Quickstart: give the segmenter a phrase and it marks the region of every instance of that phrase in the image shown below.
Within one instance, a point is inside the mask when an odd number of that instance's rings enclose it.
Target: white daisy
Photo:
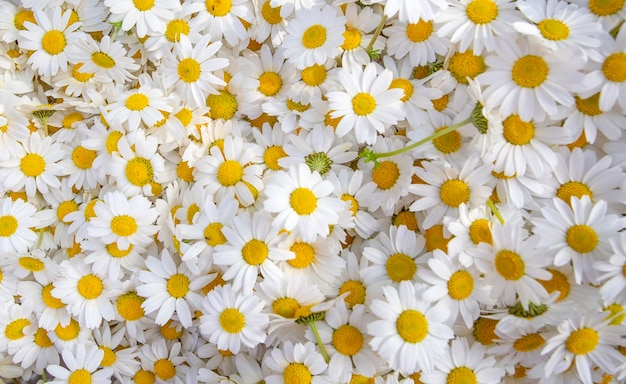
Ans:
[[[181,384],[185,383],[185,378],[188,372],[189,368],[187,364],[188,357],[181,355],[182,344],[177,341],[168,345],[164,339],[159,339],[150,343],[143,344],[141,347],[139,357],[141,361],[143,370],[138,371],[150,373],[134,374],[135,383],[144,380],[149,380],[146,382],[154,382],[155,378],[157,383],[162,384],[168,383]]]
[[[241,41],[247,39],[247,29],[244,23],[250,24],[254,24],[254,17],[252,3],[246,0],[231,0],[227,1],[217,0],[193,1],[187,8],[187,14],[197,13],[190,22],[190,26],[200,26],[206,34],[210,36],[212,41],[219,41],[223,39],[231,46],[235,46]]]
[[[10,355],[12,355],[29,342],[29,336],[33,336],[37,329],[37,322],[33,314],[33,310],[32,303],[21,304],[17,304],[11,301],[2,302],[0,318],[0,352],[6,352]]]
[[[110,35],[105,35],[98,43],[90,36],[86,36],[84,40],[72,46],[68,51],[68,57],[70,62],[74,64],[83,63],[80,68],[81,72],[89,74],[93,73],[96,80],[103,82],[109,82],[114,81],[123,85],[126,81],[136,78],[130,73],[139,69],[139,66],[132,57],[127,57],[127,52],[123,45],[118,41],[111,41]]]
[[[285,29],[289,21],[281,16],[282,8],[280,5],[276,6],[271,6],[272,0],[256,1],[256,11],[257,19],[248,32],[249,36],[257,42],[264,42],[269,38],[271,43],[275,46],[279,46],[286,34]]]
[[[437,55],[446,55],[450,44],[448,38],[438,35],[435,26],[433,19],[419,19],[412,23],[408,23],[398,20],[394,20],[390,26],[384,29],[383,33],[388,37],[386,44],[386,52],[391,56],[398,60],[407,57],[409,62],[413,66],[426,65],[437,61]]]
[[[54,330],[57,325],[66,326],[70,324],[71,315],[66,306],[60,299],[51,294],[55,287],[53,283],[42,285],[33,281],[19,281],[19,291],[22,296],[21,300],[23,304],[32,302],[35,313],[38,319],[39,326],[49,331]],[[6,280],[7,274],[5,273],[2,280]]]
[[[49,214],[54,212],[50,210],[42,211],[38,211],[34,205],[21,199],[14,201],[9,197],[0,199],[0,251],[5,252],[15,251],[23,253],[35,245],[38,240],[38,236],[34,230],[45,227],[54,221],[53,216]],[[49,223],[44,221],[48,221],[45,216],[48,215],[48,219],[53,219]]]
[[[109,378],[114,371],[109,367],[98,369],[102,360],[104,352],[98,349],[97,345],[87,345],[79,344],[74,350],[64,349],[61,353],[65,367],[57,365],[49,365],[46,369],[55,379],[48,382],[56,384],[72,384],[75,382],[89,382],[95,384],[108,384],[112,381]]]
[[[166,28],[166,22],[174,18],[174,12],[180,9],[180,4],[177,2],[170,2],[166,0],[141,0],[137,1],[125,0],[105,0],[104,5],[108,7],[111,14],[110,18],[110,22],[115,23],[121,22],[121,31],[130,31],[133,26],[136,26],[137,36],[141,39],[149,33],[164,33]]]
[[[443,13],[448,9],[448,5],[446,1],[438,0],[428,0],[417,4],[409,0],[385,0],[384,15],[390,18],[398,15],[397,19],[403,22],[417,23],[421,19],[430,20]]]
[[[287,172],[279,171],[271,175],[264,192],[267,197],[264,202],[264,208],[269,212],[277,214],[272,223],[274,227],[280,229],[293,230],[306,241],[313,241],[318,235],[325,236],[329,234],[329,225],[337,224],[339,219],[338,213],[346,209],[345,203],[341,200],[330,195],[333,191],[333,185],[328,181],[323,180],[318,172],[312,172],[304,163],[297,166],[291,166]]]
[[[602,274],[598,277],[598,281],[602,282],[600,289],[600,293],[603,299],[608,301],[616,298],[621,292],[625,292],[626,286],[626,274],[624,273],[626,264],[626,233],[622,232],[618,236],[614,236],[609,241],[611,245],[612,253],[609,259],[597,261],[593,264],[593,268]]]
[[[388,361],[390,368],[404,372],[431,371],[434,367],[434,363],[445,355],[448,347],[446,342],[454,336],[452,329],[442,323],[447,320],[447,313],[433,310],[429,303],[418,298],[423,290],[420,286],[415,286],[412,282],[405,281],[400,283],[399,289],[389,286],[383,287],[384,300],[374,300],[370,306],[371,312],[380,319],[368,324],[367,331],[373,337],[369,344],[380,356]]]
[[[321,354],[316,351],[315,344],[308,342],[304,344],[298,343],[294,344],[288,341],[283,343],[281,348],[276,348],[266,352],[263,362],[273,373],[265,377],[266,384],[275,384],[304,383],[320,384],[328,382],[325,374],[327,366]]]
[[[201,334],[211,342],[216,344],[219,349],[229,351],[235,355],[239,352],[242,344],[249,349],[264,341],[266,336],[265,331],[269,321],[267,314],[261,313],[264,303],[255,295],[236,295],[229,284],[223,287],[217,287],[210,292],[202,302],[202,314],[199,327]]]
[[[136,360],[138,346],[129,346],[123,345],[125,329],[118,330],[113,333],[110,326],[107,324],[100,329],[94,329],[94,339],[100,350],[104,351],[104,355],[100,364],[103,367],[111,367],[113,370],[112,376],[121,382],[124,377],[130,377],[138,370],[140,363]]]

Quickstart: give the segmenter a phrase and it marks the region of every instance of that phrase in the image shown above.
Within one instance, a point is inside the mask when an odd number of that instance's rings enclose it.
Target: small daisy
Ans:
[[[70,23],[70,17],[72,12],[68,10],[62,13],[61,8],[56,8],[49,10],[39,10],[34,12],[36,23],[25,22],[26,31],[20,31],[20,37],[19,42],[21,48],[30,50],[35,52],[28,58],[28,62],[41,76],[50,76],[56,75],[59,70],[65,72],[67,69],[67,64],[68,60],[66,50],[67,47],[73,45],[77,40],[81,38],[81,34],[75,31],[79,28],[80,23]]]
[[[121,31],[130,31],[133,26],[136,26],[137,35],[140,39],[150,33],[164,33],[166,28],[166,22],[174,18],[174,13],[181,8],[179,2],[170,2],[166,0],[141,0],[137,1],[125,0],[105,0],[104,5],[109,8],[110,14],[109,20],[112,24],[121,22]]]
[[[617,234],[624,228],[626,224],[621,218],[614,214],[607,214],[607,203],[601,200],[593,205],[588,196],[584,196],[580,199],[575,198],[571,199],[571,207],[560,199],[554,198],[551,204],[547,205],[541,209],[543,217],[532,220],[535,224],[534,232],[538,233],[541,239],[539,246],[544,247],[554,255],[554,266],[561,266],[569,263],[573,264],[577,284],[597,282],[598,271],[592,267],[594,262],[602,260],[609,251],[609,239]]]
[[[109,82],[114,81],[123,85],[126,81],[136,78],[130,73],[138,70],[139,66],[132,57],[126,57],[127,52],[123,45],[118,41],[111,41],[110,35],[105,35],[98,43],[90,36],[86,36],[84,40],[68,48],[68,57],[70,62],[74,64],[83,63],[79,70],[83,73],[94,74],[95,79],[102,82]]]
[[[135,383],[143,382],[156,382],[160,384],[170,383],[179,384],[184,384],[189,368],[187,364],[188,357],[181,355],[182,344],[178,341],[168,344],[161,338],[151,343],[147,343],[142,345],[140,350],[139,357],[141,361],[142,368],[150,374],[134,375]],[[147,372],[141,370],[138,372]]]
[[[405,95],[402,89],[390,88],[393,75],[391,71],[384,69],[377,74],[377,64],[369,63],[363,70],[361,66],[353,66],[348,69],[343,69],[338,72],[338,77],[344,91],[334,91],[326,93],[332,118],[342,118],[336,129],[336,134],[341,137],[354,130],[354,134],[357,142],[371,144],[375,142],[377,133],[383,133],[390,125],[395,124],[404,117],[401,98]]]
[[[281,6],[271,6],[272,0],[263,0],[261,1],[257,1],[255,5],[257,18],[248,32],[249,36],[256,41],[260,42],[264,42],[269,38],[273,46],[279,46],[286,35],[285,29],[289,21],[281,16],[282,8]]]
[[[52,222],[48,223],[44,223],[45,215],[54,212],[50,210],[38,211],[36,207],[29,202],[25,202],[21,199],[14,201],[9,197],[0,199],[0,252],[18,252],[22,253],[27,252],[29,248],[33,247],[37,241],[38,237],[34,230],[44,227]],[[54,220],[52,215],[48,215],[48,219]]]
[[[360,275],[360,271],[368,266],[368,260],[362,256],[359,261],[354,253],[347,249],[342,249],[340,252],[341,257],[346,261],[346,268],[342,270],[341,274],[334,282],[331,287],[332,289],[328,296],[334,297],[348,294],[343,299],[349,308],[353,308],[360,304],[366,304],[366,298],[368,303],[376,296],[367,294],[367,287]]]
[[[254,295],[236,295],[229,284],[223,287],[217,287],[210,292],[203,301],[202,308],[203,313],[200,319],[200,333],[209,341],[216,344],[219,349],[229,351],[235,355],[239,352],[242,344],[248,348],[253,348],[258,344],[264,342],[266,336],[265,329],[269,321],[267,314],[261,313],[265,304]]]
[[[247,38],[247,29],[244,25],[254,24],[254,16],[252,3],[246,0],[231,0],[227,1],[217,0],[203,0],[193,2],[186,8],[186,12],[182,15],[188,14],[197,13],[192,19],[190,23],[191,27],[199,26],[210,37],[212,41],[219,41],[223,39],[231,46],[235,46],[241,41]]]
[[[300,70],[315,64],[324,65],[327,59],[336,57],[344,40],[343,34],[345,30],[346,19],[344,15],[339,15],[334,7],[325,6],[321,8],[316,7],[298,12],[295,18],[289,22],[286,28],[286,35],[279,49],[283,52],[285,58],[292,63]]]
[[[88,345],[78,344],[74,350],[64,349],[61,353],[65,367],[57,365],[49,365],[46,369],[55,379],[48,382],[55,384],[72,384],[76,382],[87,382],[95,384],[108,384],[112,381],[109,379],[113,372],[112,368],[109,367],[98,369],[102,360],[104,353],[95,345]]]
[[[413,23],[405,23],[399,20],[394,20],[392,24],[383,31],[388,38],[386,45],[386,52],[397,60],[407,57],[409,62],[413,66],[426,65],[437,61],[437,55],[446,55],[450,45],[449,40],[445,37],[439,36],[434,26],[434,20],[430,19],[419,19]]]
[[[195,276],[176,258],[167,249],[163,249],[159,258],[148,256],[146,260],[146,270],[139,271],[138,277],[141,284],[136,287],[137,294],[147,299],[141,305],[147,315],[157,311],[154,322],[158,325],[162,325],[172,318],[175,311],[178,319],[185,328],[192,327],[192,311],[200,309],[202,298],[198,292],[203,287],[210,281],[211,277],[207,275],[201,276]]]
[[[374,38],[374,32],[376,28],[382,21],[382,16],[374,11],[374,7],[369,7],[361,8],[353,3],[347,3],[342,8],[346,18],[346,29],[343,35],[345,40],[341,46],[342,52],[341,59],[342,67],[347,67],[354,64],[365,65],[371,61],[369,54],[365,49],[367,48]],[[371,47],[372,52],[381,52],[385,47],[385,39],[379,35]]]
[[[604,300],[609,301],[614,299],[622,292],[626,292],[626,268],[626,233],[622,232],[617,236],[612,237],[609,241],[611,245],[612,254],[608,260],[604,260],[598,261],[593,264],[594,269],[601,273],[597,280],[603,283],[600,288],[600,294]]]
[[[275,228],[291,231],[296,229],[296,233],[306,241],[313,241],[318,235],[327,236],[330,232],[328,227],[338,223],[339,217],[338,213],[346,209],[345,203],[341,200],[332,196],[333,186],[331,182],[323,180],[318,172],[312,172],[304,163],[297,166],[291,166],[287,172],[279,171],[273,174],[268,182],[264,192],[267,198],[264,202],[264,207],[268,212],[277,213],[272,224]]]
[[[417,4],[409,0],[388,0],[385,2],[384,13],[386,17],[391,18],[397,15],[398,20],[405,22],[416,23],[421,19],[431,20],[436,16],[438,16],[448,9],[448,5],[446,1],[440,0],[428,0]]]
[[[485,185],[489,180],[489,175],[492,168],[491,164],[481,164],[479,156],[471,156],[464,164],[460,172],[453,168],[444,167],[433,162],[423,162],[421,167],[417,167],[415,172],[420,179],[424,180],[428,184],[412,184],[409,188],[410,192],[421,197],[411,204],[410,211],[417,211],[427,210],[427,217],[422,223],[423,228],[427,229],[441,221],[444,216],[458,217],[459,207],[463,202],[472,207],[476,207],[484,203],[489,197],[491,193],[491,188]]]
[[[26,334],[24,338],[24,342],[13,354],[12,359],[14,363],[18,364],[25,369],[31,369],[38,374],[42,374],[43,370],[50,365],[58,365],[60,361],[59,353],[48,336],[48,330],[38,327],[35,332]]]
[[[285,151],[285,145],[289,143],[289,138],[280,127],[276,126],[272,127],[269,123],[264,123],[261,128],[252,130],[252,133],[255,143],[261,147],[263,162],[266,167],[264,172],[269,175],[273,171],[277,171],[283,169],[279,160],[288,155]]]
[[[388,361],[390,368],[404,372],[431,371],[434,367],[435,361],[445,356],[448,347],[447,343],[454,335],[452,329],[443,324],[447,319],[447,313],[434,310],[428,302],[418,299],[424,290],[408,281],[400,282],[399,290],[389,285],[383,288],[384,300],[375,299],[370,307],[373,314],[380,319],[367,324],[367,331],[373,337],[369,344],[384,359]]]
[[[19,284],[19,291],[22,297],[21,299],[23,304],[32,302],[35,313],[37,316],[39,326],[49,331],[54,330],[57,325],[66,326],[70,324],[71,315],[67,308],[66,304],[51,294],[55,287],[53,283],[42,285],[33,281],[21,281]],[[3,279],[6,279],[7,275],[5,272]]]
[[[136,346],[127,346],[123,345],[124,329],[119,330],[112,334],[112,331],[108,323],[99,329],[94,330],[94,338],[99,349],[104,351],[104,355],[100,364],[103,367],[110,367],[114,370],[112,376],[121,381],[123,377],[132,377],[139,367],[139,362],[135,359],[138,354]]]
[[[298,343],[294,344],[288,341],[283,343],[281,348],[276,348],[269,351],[265,354],[263,362],[273,373],[265,378],[266,384],[279,384],[302,383],[322,384],[328,382],[327,376],[323,374],[326,372],[327,366],[322,355],[316,351],[315,344],[308,342],[304,344]]]
[[[574,137],[583,137],[585,142],[592,144],[595,143],[598,131],[605,137],[611,141],[616,141],[621,137],[626,123],[626,116],[616,108],[606,111],[602,111],[599,106],[600,92],[584,98],[578,95],[575,96],[575,106],[570,108],[564,108],[552,117],[557,118],[564,117],[563,129],[567,130]]]
[[[33,314],[33,310],[32,303],[27,303],[22,305],[7,301],[2,304],[0,318],[0,352],[6,352],[11,355],[18,351],[23,346],[29,343],[29,336],[34,335],[37,329],[37,322]]]

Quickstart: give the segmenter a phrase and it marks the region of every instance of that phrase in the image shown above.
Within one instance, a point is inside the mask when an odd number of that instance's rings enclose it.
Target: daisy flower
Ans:
[[[145,251],[143,247],[130,244],[127,249],[120,249],[115,241],[108,244],[102,242],[96,238],[90,238],[80,241],[80,245],[85,256],[84,262],[90,266],[93,271],[108,276],[115,281],[122,278],[125,273],[131,273],[140,270],[144,265],[144,259],[143,255]]]
[[[327,367],[324,358],[316,351],[315,344],[310,342],[304,343],[292,343],[288,341],[283,343],[281,348],[276,348],[269,351],[265,354],[263,362],[273,373],[264,378],[267,384],[287,384],[293,382],[320,384],[328,382],[327,378],[325,374]]]
[[[327,59],[335,57],[339,52],[339,48],[344,40],[343,34],[345,30],[346,19],[344,15],[339,15],[334,7],[326,5],[320,8],[315,7],[297,12],[295,18],[289,22],[286,28],[286,35],[279,48],[283,53],[285,58],[292,63],[300,70],[315,64],[324,65]]]
[[[491,105],[499,107],[501,116],[516,114],[524,121],[534,120],[540,122],[544,120],[546,116],[557,112],[557,105],[570,106],[574,105],[574,98],[571,92],[580,92],[588,89],[583,82],[583,74],[578,71],[585,62],[579,57],[575,57],[573,53],[565,55],[560,51],[558,53],[547,51],[535,42],[529,40],[514,44],[504,45],[496,52],[484,58],[488,69],[483,73],[477,76],[477,80],[486,87],[483,93],[486,101]]]
[[[37,327],[37,322],[33,314],[33,310],[32,303],[22,304],[16,304],[11,301],[3,302],[0,318],[0,352],[6,352],[11,355],[18,351],[21,347],[28,343],[28,337],[35,334]]]
[[[354,64],[361,65],[365,65],[371,61],[369,54],[365,49],[368,47],[374,37],[373,33],[382,20],[382,16],[374,12],[374,7],[369,7],[361,8],[353,3],[346,3],[343,12],[346,17],[346,29],[343,35],[345,40],[341,46],[342,51],[341,58],[342,67],[347,67]],[[383,37],[379,35],[371,48],[375,52],[381,52],[385,46],[385,41]]]
[[[0,163],[2,166],[2,173],[5,188],[14,191],[20,191],[23,187],[30,198],[35,195],[37,191],[43,194],[47,194],[50,188],[59,188],[61,185],[58,177],[64,175],[63,170],[59,164],[59,160],[63,158],[64,151],[60,144],[55,142],[49,136],[42,138],[37,132],[28,137],[17,150],[17,152],[7,160]]]
[[[12,360],[15,364],[19,364],[23,369],[31,369],[38,374],[42,374],[43,370],[50,365],[58,365],[60,361],[59,353],[48,336],[48,330],[38,327],[35,332],[26,334],[19,348],[13,353]]]
[[[113,368],[113,372],[112,376],[121,382],[123,377],[131,377],[138,370],[140,363],[136,359],[138,352],[136,346],[126,346],[122,344],[124,341],[124,329],[113,332],[108,324],[99,329],[94,330],[94,338],[99,349],[104,351],[104,355],[100,364],[103,367],[109,367]]]
[[[609,259],[597,261],[593,264],[593,268],[602,274],[597,278],[602,284],[600,287],[600,293],[603,299],[607,301],[615,299],[621,292],[625,292],[626,284],[626,274],[624,273],[626,264],[626,234],[622,232],[618,235],[613,237],[609,240],[611,247],[611,255]]]
[[[333,111],[331,117],[341,119],[336,129],[336,133],[340,138],[353,130],[357,142],[371,144],[375,142],[377,133],[383,133],[390,125],[395,124],[404,117],[401,98],[405,95],[402,89],[390,88],[393,76],[391,71],[384,69],[377,74],[377,64],[369,63],[363,70],[361,66],[353,66],[348,69],[343,69],[338,72],[338,78],[344,90],[328,92],[326,95],[329,101],[329,109]]]
[[[29,248],[33,247],[37,241],[38,237],[34,230],[45,227],[53,222],[53,211],[50,210],[38,211],[34,205],[21,199],[13,201],[10,197],[0,199],[0,252],[14,251],[22,253],[27,252]]]
[[[548,297],[547,291],[536,279],[549,280],[552,276],[545,268],[551,263],[550,259],[545,257],[537,252],[538,236],[525,237],[525,231],[522,227],[523,223],[519,221],[510,221],[502,225],[497,224],[492,227],[493,245],[481,243],[475,248],[466,250],[468,254],[473,257],[474,263],[485,277],[485,282],[492,286],[491,290],[492,296],[496,294],[499,301],[507,305],[513,305],[518,299],[524,310],[528,310],[530,304],[537,303]]]
[[[104,352],[95,345],[88,345],[78,344],[74,350],[64,349],[61,353],[65,367],[57,365],[49,365],[46,369],[55,379],[48,382],[56,384],[72,384],[75,382],[89,382],[95,384],[108,384],[112,381],[109,378],[114,371],[109,367],[98,369],[103,358]]]
[[[22,296],[21,298],[23,305],[32,301],[35,313],[38,319],[38,325],[43,328],[49,331],[54,330],[57,325],[66,326],[70,324],[71,315],[67,308],[66,304],[51,294],[55,287],[53,283],[49,283],[45,285],[32,281],[19,281],[19,291]],[[3,279],[9,276],[5,273]]]
[[[437,61],[437,55],[446,55],[450,44],[447,38],[438,35],[435,26],[433,19],[419,19],[412,23],[406,23],[396,19],[389,27],[385,28],[383,32],[388,38],[386,44],[386,52],[391,56],[398,60],[407,57],[411,66],[425,65]]]
[[[194,45],[186,35],[181,35],[179,40],[174,46],[174,53],[166,56],[161,69],[168,87],[175,85],[176,89],[184,102],[194,107],[205,107],[207,94],[217,94],[216,86],[226,86],[225,82],[212,72],[228,67],[229,60],[225,58],[218,58],[214,57],[223,44],[219,41],[210,44],[210,36],[205,36]]]
[[[489,181],[489,174],[492,168],[491,164],[482,164],[478,156],[471,156],[464,164],[460,172],[453,168],[444,167],[433,162],[422,162],[421,167],[417,167],[415,172],[418,177],[426,182],[425,184],[412,184],[409,188],[410,192],[421,197],[411,204],[410,211],[417,211],[427,210],[427,217],[422,223],[423,228],[427,229],[439,222],[445,216],[458,217],[458,208],[463,203],[469,204],[470,207],[475,207],[485,202],[491,193],[491,188],[483,184]]]
[[[91,218],[87,232],[89,236],[94,236],[105,244],[115,243],[119,250],[126,250],[131,245],[146,246],[154,241],[152,237],[157,231],[157,227],[153,225],[157,217],[157,212],[148,199],[140,195],[135,196],[129,199],[119,191],[106,192],[101,200],[97,201],[94,207],[95,217]]]
[[[285,134],[281,128],[277,126],[273,127],[268,123],[263,123],[262,128],[252,130],[252,136],[254,139],[255,143],[261,147],[263,155],[261,156],[266,167],[265,173],[269,174],[273,171],[277,171],[284,168],[280,165],[280,159],[286,156],[285,147],[289,142],[289,137]]]
[[[261,313],[264,303],[255,295],[236,295],[229,284],[222,287],[217,287],[210,292],[203,301],[202,306],[203,313],[200,319],[200,333],[209,341],[216,344],[219,349],[229,351],[235,355],[239,352],[242,344],[248,348],[252,348],[266,339],[265,329],[269,320],[267,314]]]
[[[198,292],[203,287],[212,279],[209,275],[197,276],[193,275],[184,264],[181,265],[179,260],[174,258],[167,249],[163,249],[159,258],[148,256],[145,262],[147,269],[139,271],[138,278],[141,283],[136,288],[137,294],[145,298],[141,305],[147,315],[157,311],[154,322],[158,325],[162,325],[172,318],[175,311],[178,319],[185,328],[192,327],[192,311],[200,308],[202,298]]]
[[[269,38],[271,43],[275,46],[279,46],[286,34],[285,29],[289,21],[281,16],[282,10],[282,6],[271,6],[272,0],[263,0],[261,1],[257,1],[255,5],[257,18],[248,32],[249,36],[256,41],[263,42]]]
[[[593,368],[598,367],[608,374],[615,374],[617,365],[623,363],[623,357],[614,346],[620,345],[621,328],[609,325],[604,313],[589,313],[582,317],[574,319],[570,318],[566,320],[557,327],[558,334],[550,338],[542,351],[542,355],[550,354],[545,367],[545,376],[565,370],[573,364],[583,384],[591,384],[593,381],[591,377]]]
[[[123,85],[126,81],[136,78],[130,73],[139,69],[139,66],[132,57],[127,57],[127,52],[123,45],[118,41],[111,41],[110,35],[106,35],[97,43],[91,36],[87,36],[78,43],[68,47],[68,57],[70,62],[74,64],[83,63],[80,68],[80,72],[88,74],[94,74],[94,79],[104,83],[114,81]]]
[[[208,0],[204,1],[196,1],[189,5],[186,11],[190,14],[197,13],[190,22],[190,27],[200,26],[206,34],[210,36],[212,41],[219,41],[223,39],[231,46],[236,46],[240,41],[245,40],[248,36],[247,29],[244,25],[254,24],[254,17],[252,3],[246,0],[232,0],[228,1],[214,0]]]
[[[397,15],[398,20],[404,22],[417,23],[421,19],[430,20],[443,13],[443,11],[448,9],[448,5],[446,1],[438,0],[429,0],[416,4],[408,0],[387,0],[385,3],[384,14],[387,18],[391,18]]]
[[[154,382],[155,378],[157,383],[161,384],[168,383],[181,384],[185,383],[185,378],[188,372],[189,368],[187,364],[188,357],[181,355],[182,344],[177,341],[168,345],[164,339],[158,339],[151,343],[146,343],[141,346],[139,357],[141,361],[142,368],[148,370],[149,374],[134,375],[135,382],[141,382],[140,378]],[[138,372],[146,372],[141,370]]]
[[[429,303],[418,298],[424,289],[408,281],[402,281],[397,289],[391,285],[383,287],[384,300],[375,299],[370,306],[371,311],[379,319],[367,324],[367,331],[373,337],[370,342],[373,349],[384,359],[388,361],[390,368],[403,372],[432,371],[435,361],[445,356],[448,347],[446,342],[454,336],[453,330],[443,323],[447,320],[447,313],[433,310]]]
[[[260,272],[264,279],[276,280],[284,276],[276,264],[277,261],[293,258],[292,252],[278,248],[279,243],[283,238],[278,232],[280,228],[272,227],[270,217],[264,212],[258,211],[252,214],[245,212],[233,218],[230,227],[223,227],[222,232],[227,242],[216,247],[213,254],[214,265],[222,266],[225,270],[223,280],[232,281],[232,286],[235,291],[245,294],[250,294],[253,290]]]
[[[602,111],[599,106],[600,92],[585,98],[575,95],[575,106],[570,108],[562,108],[553,118],[564,117],[563,129],[569,132],[575,137],[582,137],[585,143],[595,144],[598,131],[605,137],[611,141],[616,141],[621,137],[626,123],[626,117],[616,108],[606,111]]]
[[[547,205],[541,209],[543,217],[533,220],[535,227],[534,231],[539,234],[541,240],[538,245],[550,250],[554,257],[554,266],[561,266],[571,262],[574,268],[577,284],[586,283],[597,283],[598,271],[593,268],[593,263],[602,259],[609,251],[609,238],[616,235],[624,228],[626,223],[619,217],[613,214],[607,214],[607,205],[605,201],[599,201],[593,205],[588,196],[583,196],[581,200],[576,198],[571,199],[571,207],[560,199],[556,198],[552,200],[552,204]]]
[[[322,179],[318,172],[313,172],[304,164],[289,167],[288,172],[279,171],[271,175],[271,179],[267,183],[264,193],[267,198],[264,202],[264,209],[269,212],[277,214],[272,223],[274,227],[280,229],[293,230],[306,241],[314,241],[317,236],[327,236],[329,232],[329,225],[337,224],[339,219],[338,213],[346,209],[345,203],[341,200],[332,196],[333,186],[331,182]]]
[[[105,0],[104,5],[109,8],[111,14],[109,18],[111,23],[117,23],[121,22],[121,31],[130,31],[133,26],[136,26],[137,36],[142,38],[151,33],[164,33],[166,28],[166,22],[174,18],[174,12],[180,9],[180,3],[176,2],[170,2],[166,0],[142,0],[138,1],[124,0]]]
[[[546,330],[539,330],[530,326],[525,326],[527,327],[511,329],[509,333],[502,332],[496,328],[496,333],[498,337],[495,341],[495,345],[489,347],[489,353],[502,356],[500,362],[507,370],[512,371],[516,366],[520,365],[526,367],[535,367],[544,363],[544,359],[541,355],[541,349],[545,346],[547,337],[552,336]]]
[[[626,18],[626,3],[619,1],[613,1],[605,2],[594,0],[572,0],[572,3],[588,11],[592,14],[597,21],[600,22],[606,31],[610,31],[614,28],[619,25],[620,22]]]
[[[482,344],[475,342],[470,346],[466,337],[458,337],[451,341],[451,346],[443,356],[436,363],[436,369],[431,372],[425,372],[420,376],[420,380],[426,384],[432,384],[445,382],[449,383],[472,382],[484,384],[492,384],[501,383],[501,380],[505,373],[502,367],[496,365],[496,359],[492,356],[485,356],[487,350]]]
[[[50,76],[56,75],[59,70],[65,72],[67,68],[68,57],[67,56],[66,48],[74,44],[81,38],[81,34],[75,31],[80,27],[79,23],[70,23],[71,11],[66,11],[62,13],[61,8],[55,8],[50,10],[38,10],[34,12],[36,23],[28,22],[24,23],[26,30],[20,32],[20,36],[19,43],[21,48],[30,50],[35,52],[28,58],[28,64],[42,76]]]
[[[48,284],[58,278],[59,274],[59,268],[57,263],[47,257],[45,251],[38,249],[34,249],[26,254],[16,254],[12,252],[0,254],[3,256],[0,260],[0,265],[7,266],[2,270],[10,271],[21,281],[30,281],[34,280],[43,285]]]

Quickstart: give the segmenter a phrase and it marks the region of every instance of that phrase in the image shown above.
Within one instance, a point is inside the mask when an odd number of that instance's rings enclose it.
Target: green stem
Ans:
[[[39,249],[42,243],[44,234],[44,228],[41,228],[39,231],[38,236],[38,240],[36,245],[36,249]]]
[[[320,351],[326,363],[327,363],[331,360],[330,359],[325,348],[320,336],[319,333],[316,323],[316,321],[311,321],[310,323],[311,329],[315,337],[317,343],[320,349]]]
[[[387,20],[387,16],[385,15],[384,14],[379,24],[374,32],[374,35],[372,39],[369,43],[365,50],[365,51],[369,53],[372,49],[385,24]]]
[[[47,376],[45,372],[45,368],[43,371],[42,369],[42,379],[44,383],[48,381]]]
[[[488,199],[487,202],[488,207],[489,207],[492,212],[496,217],[500,223],[500,224],[504,225],[505,221],[498,209],[494,203],[491,199]]]

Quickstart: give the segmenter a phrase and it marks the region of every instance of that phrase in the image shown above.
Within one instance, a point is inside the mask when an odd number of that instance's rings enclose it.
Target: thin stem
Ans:
[[[496,217],[500,223],[500,224],[504,225],[505,221],[500,212],[494,203],[491,199],[488,199],[487,202],[488,207],[489,207],[492,212]]]
[[[330,359],[325,348],[320,336],[319,333],[316,323],[316,321],[311,321],[310,323],[311,329],[315,337],[317,343],[320,349],[320,351],[326,363],[327,363],[331,360]]]
[[[44,233],[44,228],[41,228],[39,231],[38,236],[38,240],[36,245],[36,249],[39,249],[42,244]]]
[[[365,49],[365,51],[369,53],[373,47],[385,24],[387,20],[387,16],[385,15],[384,14],[379,24],[374,32],[374,36]]]

